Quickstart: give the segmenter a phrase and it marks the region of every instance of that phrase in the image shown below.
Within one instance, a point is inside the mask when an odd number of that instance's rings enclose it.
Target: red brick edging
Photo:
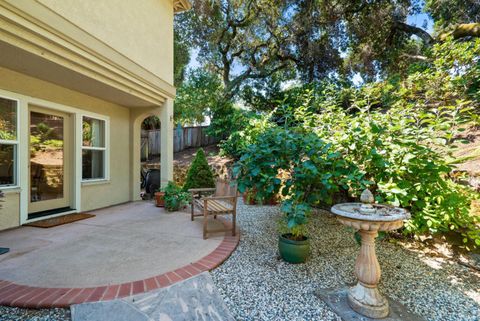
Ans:
[[[120,284],[87,288],[53,288],[33,287],[20,285],[4,280],[0,280],[0,305],[28,308],[37,308],[68,307],[73,304],[77,304],[86,302],[105,301],[124,297],[154,290],[159,288],[163,288],[201,273],[216,268],[226,260],[236,248],[239,242],[239,234],[237,231],[236,236],[231,236],[231,232],[226,232],[223,240],[219,246],[212,252],[208,255],[197,261],[172,271],[146,279],[129,282]],[[229,224],[222,220],[225,225]]]

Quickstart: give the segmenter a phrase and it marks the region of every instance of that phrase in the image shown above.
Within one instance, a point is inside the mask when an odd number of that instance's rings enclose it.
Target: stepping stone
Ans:
[[[324,301],[336,314],[340,316],[343,321],[375,321],[379,320],[384,321],[426,321],[418,315],[411,313],[400,303],[387,298],[389,302],[390,312],[386,318],[380,319],[374,319],[366,317],[358,313],[351,309],[347,300],[347,295],[348,289],[343,287],[339,288],[320,289],[314,293],[315,295]]]
[[[195,320],[210,321],[233,320],[233,317],[226,307],[213,282],[212,278],[207,271],[196,276],[166,288],[159,289],[154,291],[112,301],[79,304],[71,307],[72,321],[92,321],[127,320],[170,321]]]
[[[151,320],[148,315],[144,314],[133,306],[121,300],[115,300],[113,301],[97,302],[74,305],[71,307],[72,321],[102,321],[107,320],[130,321],[134,320],[137,321],[149,321]]]

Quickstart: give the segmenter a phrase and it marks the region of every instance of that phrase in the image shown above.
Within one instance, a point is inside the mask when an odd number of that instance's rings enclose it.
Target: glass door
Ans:
[[[47,215],[53,210],[69,208],[70,204],[70,170],[71,164],[70,153],[69,134],[70,118],[68,114],[35,107],[30,107],[29,111],[30,137],[29,147],[30,151],[29,173],[30,179],[30,185],[29,189],[30,195],[29,210],[29,214],[43,212]]]

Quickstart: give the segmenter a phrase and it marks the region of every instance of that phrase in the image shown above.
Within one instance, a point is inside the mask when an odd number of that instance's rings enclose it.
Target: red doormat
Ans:
[[[84,213],[76,213],[74,214],[69,214],[52,218],[41,220],[26,224],[24,224],[24,226],[28,226],[44,228],[48,228],[65,224],[93,217],[96,215]]]

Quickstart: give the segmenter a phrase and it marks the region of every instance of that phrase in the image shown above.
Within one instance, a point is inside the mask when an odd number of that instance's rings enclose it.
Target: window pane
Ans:
[[[0,185],[15,185],[15,153],[16,145],[0,145]]]
[[[104,178],[104,151],[100,150],[83,150],[82,155],[82,179],[100,179]]]
[[[64,119],[63,117],[36,112],[30,112],[30,190],[31,202],[36,202],[56,199],[60,199],[64,197]]]
[[[8,100],[10,99],[0,98],[0,140],[16,140],[16,101]]]
[[[105,122],[101,120],[95,119],[88,117],[83,117],[83,146],[94,147],[105,147],[104,136],[105,126]]]

